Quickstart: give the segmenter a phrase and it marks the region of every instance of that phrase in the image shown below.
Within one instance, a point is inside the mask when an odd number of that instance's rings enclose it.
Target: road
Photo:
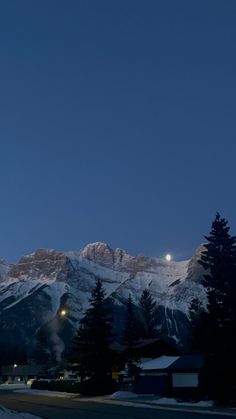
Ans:
[[[0,404],[7,408],[21,412],[27,412],[41,417],[44,419],[127,419],[212,419],[236,418],[236,413],[217,413],[211,412],[211,414],[207,413],[200,413],[185,412],[178,410],[174,411],[170,410],[135,407],[89,402],[84,402],[77,400],[63,398],[14,393],[7,391],[2,391],[0,394]]]

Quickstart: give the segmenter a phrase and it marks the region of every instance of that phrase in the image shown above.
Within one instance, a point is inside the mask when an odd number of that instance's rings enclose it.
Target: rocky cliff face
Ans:
[[[3,280],[4,282],[6,277],[10,269],[10,264],[8,264],[5,260],[1,260],[0,258],[0,284]]]
[[[156,265],[155,259],[143,256],[137,256],[135,257],[128,254],[125,250],[118,248],[114,249],[110,248],[107,244],[101,243],[93,243],[88,245],[80,251],[80,256],[97,264],[109,268],[123,272],[144,271]]]
[[[135,257],[130,255],[122,249],[111,249],[108,245],[101,243],[94,243],[88,245],[79,252],[58,252],[54,250],[40,249],[30,255],[22,257],[14,266],[0,260],[0,341],[22,344],[29,348],[34,342],[36,332],[43,325],[47,327],[49,339],[58,359],[65,345],[72,335],[88,305],[88,300],[97,278],[101,279],[108,297],[112,301],[114,309],[122,307],[130,293],[136,303],[145,287],[150,289],[159,306],[162,330],[164,334],[175,339],[177,343],[184,342],[188,320],[189,309],[192,299],[196,296],[204,302],[206,298],[205,291],[200,282],[203,273],[198,261],[201,249],[200,248],[190,261],[178,262],[168,262],[154,258],[142,256]],[[63,308],[67,308],[67,314],[63,319],[59,312]]]

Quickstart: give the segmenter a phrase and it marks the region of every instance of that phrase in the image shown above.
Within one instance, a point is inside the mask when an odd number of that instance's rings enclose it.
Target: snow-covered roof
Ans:
[[[179,359],[179,356],[164,356],[166,355],[159,357],[142,363],[140,364],[140,368],[143,370],[151,370],[164,369],[168,368],[168,367]]]

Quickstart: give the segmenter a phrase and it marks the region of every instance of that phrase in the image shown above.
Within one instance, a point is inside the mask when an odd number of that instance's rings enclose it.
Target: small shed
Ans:
[[[194,397],[200,395],[202,388],[202,373],[204,365],[204,360],[203,356],[199,355],[166,356],[165,356],[165,355],[140,364],[141,371],[135,382],[134,391],[139,394],[152,394],[163,395],[186,396]]]
[[[135,381],[134,387],[134,391],[138,394],[154,394],[161,395],[166,393],[170,389],[171,383],[171,378],[168,369],[168,367],[176,361],[180,357],[174,356],[167,356],[163,355],[163,356],[141,363],[139,367],[141,370],[139,375]]]

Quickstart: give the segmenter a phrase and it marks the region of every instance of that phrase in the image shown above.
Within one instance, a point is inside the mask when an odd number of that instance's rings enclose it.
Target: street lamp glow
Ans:
[[[60,313],[60,314],[62,317],[66,316],[67,312],[65,309],[62,309]]]
[[[172,258],[170,254],[166,254],[165,258],[167,262],[168,260],[168,262],[171,261]]]

